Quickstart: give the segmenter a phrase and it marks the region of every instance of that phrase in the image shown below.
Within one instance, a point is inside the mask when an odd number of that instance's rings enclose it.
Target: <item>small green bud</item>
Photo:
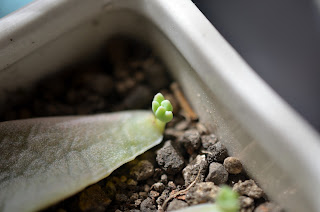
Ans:
[[[161,106],[163,106],[167,111],[171,111],[172,113],[173,109],[172,106],[169,100],[165,100],[161,102]]]
[[[162,106],[159,106],[155,113],[155,116],[162,121],[161,118],[165,116],[166,109]]]
[[[166,111],[165,116],[165,118],[164,122],[168,123],[169,122],[173,119],[173,115],[172,111]]]
[[[160,105],[157,101],[153,101],[152,104],[152,110],[154,114],[155,114],[157,110]]]
[[[222,186],[222,187],[220,190],[216,199],[216,203],[219,208],[224,212],[236,212],[239,210],[240,206],[238,198],[238,194],[232,190],[229,186]]]
[[[161,93],[157,93],[154,97],[154,101],[157,101],[160,105],[162,101],[166,99],[164,97]]]
[[[156,118],[165,123],[169,122],[171,121],[173,117],[173,112],[172,114],[173,109],[171,104],[169,100],[165,100],[164,96],[160,93],[159,93],[157,94],[156,94],[152,102],[152,108],[154,115],[155,113]]]

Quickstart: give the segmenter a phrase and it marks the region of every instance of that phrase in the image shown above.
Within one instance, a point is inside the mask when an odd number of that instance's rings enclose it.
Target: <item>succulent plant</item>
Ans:
[[[155,113],[156,118],[165,123],[170,122],[173,118],[173,109],[171,104],[169,100],[165,100],[164,96],[161,93],[157,93],[159,94],[156,94],[152,102],[152,108],[154,115]]]
[[[216,203],[218,207],[219,209],[220,207],[221,212],[237,212],[239,209],[239,205],[238,194],[231,189],[231,188],[227,186],[223,186],[220,190],[216,199]]]

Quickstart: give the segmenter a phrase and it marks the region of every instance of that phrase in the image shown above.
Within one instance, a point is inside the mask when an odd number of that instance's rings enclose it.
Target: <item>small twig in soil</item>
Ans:
[[[188,117],[193,121],[197,120],[198,118],[197,114],[195,113],[184,96],[177,83],[175,82],[171,84],[170,87],[173,92],[174,95],[179,102],[180,105],[185,112]]]
[[[213,153],[208,151],[202,150],[201,153],[206,154],[214,155],[213,154]]]
[[[180,195],[182,195],[186,194],[186,193],[197,181],[200,175],[200,173],[201,169],[199,169],[198,173],[195,179],[187,188],[176,193],[175,194],[171,194],[164,202],[162,206],[162,211],[164,211],[166,209],[168,202]]]

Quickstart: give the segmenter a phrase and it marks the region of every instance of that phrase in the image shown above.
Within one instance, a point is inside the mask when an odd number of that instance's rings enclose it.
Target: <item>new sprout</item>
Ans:
[[[220,190],[217,197],[216,202],[217,206],[221,211],[222,212],[236,212],[238,211],[240,207],[239,205],[238,194],[231,189],[231,188],[227,186],[223,186]]]
[[[159,93],[155,95],[153,100],[152,103],[152,107],[153,113],[154,113],[156,118],[162,122],[166,123],[170,122],[173,118],[173,112],[172,114],[173,109],[171,104],[169,100],[165,100],[164,96],[160,93]]]

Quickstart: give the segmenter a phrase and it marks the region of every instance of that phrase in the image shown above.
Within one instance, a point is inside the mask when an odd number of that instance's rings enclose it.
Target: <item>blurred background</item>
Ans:
[[[283,98],[294,108],[301,114],[320,132],[320,19],[319,8],[320,2],[312,0],[284,0],[278,1],[272,0],[266,1],[244,0],[239,1],[217,0],[192,0],[195,4],[225,38],[258,74]]]
[[[239,1],[217,0],[192,0],[195,4],[225,38],[239,53],[256,72],[284,99],[294,108],[320,132],[320,13],[320,0],[285,0],[277,1],[273,0],[269,1],[243,0]],[[0,18],[31,2],[33,0],[0,0]]]

